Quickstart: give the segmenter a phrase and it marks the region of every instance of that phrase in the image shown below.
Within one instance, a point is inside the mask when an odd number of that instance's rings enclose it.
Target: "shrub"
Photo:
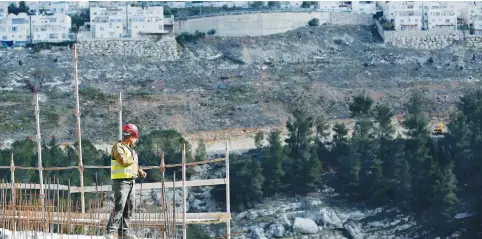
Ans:
[[[319,26],[319,19],[315,18],[314,18],[312,19],[308,22],[309,27],[310,26]]]
[[[212,29],[208,31],[207,34],[210,35],[214,35],[216,32],[216,30],[214,29]]]

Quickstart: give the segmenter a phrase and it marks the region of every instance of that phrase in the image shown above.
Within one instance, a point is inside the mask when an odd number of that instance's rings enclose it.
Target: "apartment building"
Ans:
[[[71,18],[67,15],[58,13],[51,15],[33,15],[29,17],[31,22],[30,27],[31,34],[30,32],[31,41],[32,43],[47,42],[57,42],[68,41],[70,40],[69,33],[71,26]]]
[[[448,2],[427,2],[423,4],[423,30],[440,29],[453,29],[453,30],[457,29],[457,12],[453,5],[449,5]]]
[[[128,15],[128,19],[127,34],[132,38],[138,38],[144,33],[152,34],[167,33],[164,29],[164,23],[163,6],[143,7],[145,8],[137,7],[132,7],[128,6],[127,9]]]
[[[469,25],[468,26],[475,35],[482,35],[482,6],[480,6],[474,4],[474,5],[470,6],[463,10],[461,14],[461,18],[463,19],[463,24]]]
[[[92,36],[94,38],[106,39],[104,38],[116,38],[127,37],[127,19],[128,14],[127,10],[127,6],[115,6],[111,7],[90,7],[91,30]]]
[[[409,1],[403,2],[396,2],[392,1],[385,5],[384,6],[384,18],[388,21],[392,22],[396,31],[418,30],[422,30],[423,24],[423,18],[422,13],[423,11],[422,2]]]
[[[376,2],[374,1],[352,1],[352,13],[365,14],[375,14],[376,12]]]
[[[28,15],[25,13],[21,13],[17,15],[13,14],[6,15],[6,17],[0,18],[0,38],[3,43],[9,43],[5,45],[24,45],[28,43],[51,42],[59,42],[71,40],[70,28],[71,26],[71,18],[64,14],[42,15]]]
[[[8,14],[8,10],[9,2],[0,2],[0,17],[6,17]]]
[[[114,7],[92,7],[90,11],[91,27],[92,38],[106,39],[109,38],[120,38],[124,37],[133,38],[139,38],[143,34],[164,34],[170,32],[164,29],[165,22],[171,23],[174,19],[170,19],[165,21],[163,13],[164,9],[162,6],[142,7],[120,6]]]
[[[25,13],[21,13],[17,15],[13,14],[6,15],[6,17],[0,18],[0,35],[2,43],[9,42],[14,45],[24,45],[30,42],[30,17]]]

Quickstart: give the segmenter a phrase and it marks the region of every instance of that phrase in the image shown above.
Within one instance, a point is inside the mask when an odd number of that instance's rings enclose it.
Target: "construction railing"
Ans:
[[[177,238],[177,226],[182,225],[182,238],[187,238],[187,224],[226,223],[227,229],[226,238],[230,238],[230,221],[231,217],[230,208],[229,173],[229,150],[228,143],[226,143],[226,158],[186,163],[185,144],[182,145],[182,158],[180,164],[164,164],[164,153],[160,154],[160,165],[141,167],[145,170],[152,170],[159,169],[162,175],[160,182],[141,184],[141,188],[134,187],[138,190],[161,189],[161,202],[143,202],[141,197],[130,224],[138,234],[148,230],[152,237],[159,238]],[[112,190],[110,185],[80,186],[71,186],[69,181],[69,185],[60,185],[58,178],[48,179],[46,184],[28,184],[15,182],[15,170],[66,170],[79,169],[79,166],[59,167],[29,167],[15,166],[12,153],[10,166],[0,166],[0,169],[10,169],[11,179],[9,183],[2,180],[0,187],[0,207],[0,227],[9,229],[15,232],[24,231],[37,231],[47,233],[79,233],[91,235],[99,235],[105,232],[105,228],[114,204],[104,200],[104,193]],[[187,213],[186,202],[186,187],[220,185],[226,185],[226,212]],[[211,163],[226,162],[226,178],[186,181],[186,167]],[[175,171],[172,182],[166,182],[164,174],[167,168],[175,168],[182,167],[182,178],[180,182],[176,180]],[[80,201],[73,202],[71,195],[78,192],[95,193],[95,199],[89,200],[86,204],[84,196]],[[182,210],[177,210],[176,188],[182,188]],[[110,166],[95,166],[85,165],[82,169],[89,169],[110,168]],[[168,200],[167,195],[169,189],[172,193],[172,200]],[[85,204],[88,208],[82,208]]]

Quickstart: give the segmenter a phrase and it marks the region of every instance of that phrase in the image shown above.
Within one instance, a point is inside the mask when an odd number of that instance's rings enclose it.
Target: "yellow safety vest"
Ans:
[[[111,179],[130,179],[137,178],[138,172],[137,158],[137,154],[131,149],[120,141],[114,145],[112,149],[111,162]],[[135,162],[128,166],[124,166],[117,161],[115,157],[119,157],[119,152],[117,152],[122,150],[126,157],[131,159]]]

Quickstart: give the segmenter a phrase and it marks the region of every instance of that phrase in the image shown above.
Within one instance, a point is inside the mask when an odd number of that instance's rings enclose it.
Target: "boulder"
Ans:
[[[352,239],[362,239],[363,237],[363,235],[361,231],[361,227],[358,224],[351,220],[349,220],[343,225],[346,230]]]
[[[335,229],[339,229],[343,228],[343,224],[342,220],[338,217],[337,213],[333,210],[328,208],[322,208],[320,211],[316,221],[319,225],[323,225],[326,228]]]
[[[255,228],[251,230],[251,233],[250,238],[253,239],[267,239],[267,238],[264,234],[264,230],[261,228]]]
[[[284,226],[280,224],[276,223],[275,224],[271,224],[269,228],[266,233],[267,236],[269,237],[280,238],[284,236],[285,230]]]
[[[312,219],[304,218],[297,218],[299,217],[295,218],[293,225],[293,231],[305,234],[314,234],[318,232],[318,226]]]

